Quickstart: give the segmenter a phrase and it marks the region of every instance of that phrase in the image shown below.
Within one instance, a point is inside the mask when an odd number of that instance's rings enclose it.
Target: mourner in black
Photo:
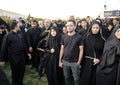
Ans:
[[[101,60],[101,61],[98,65],[96,78],[97,82],[97,85],[120,85],[120,26],[118,27],[114,30],[113,31],[112,33],[105,43],[103,54]]]
[[[98,22],[94,22],[91,27],[90,31],[87,37],[84,41],[84,55],[81,65],[82,65],[80,79],[80,85],[96,85],[96,71],[97,65],[100,61],[101,56],[103,51],[104,45],[104,39],[102,37],[101,33],[100,29],[101,30],[100,26]]]
[[[31,57],[31,56],[28,52],[23,38],[21,34],[22,33],[17,32],[19,31],[19,27],[17,22],[12,22],[11,26],[12,30],[13,31],[11,31],[6,35],[5,36],[3,40],[1,51],[0,60],[0,62],[3,62],[4,63],[6,59],[7,54],[8,52],[9,58],[8,56],[10,64],[10,65],[12,72],[12,85],[23,85],[23,80],[25,68],[25,56],[27,53],[30,59]]]
[[[38,41],[39,43],[41,30],[37,25],[37,21],[35,20],[34,19],[31,23],[31,27],[32,28],[28,29],[27,34],[27,40],[30,53],[31,51],[32,57],[32,68],[33,68],[37,71],[38,70],[39,62],[39,52],[36,47],[37,47]]]

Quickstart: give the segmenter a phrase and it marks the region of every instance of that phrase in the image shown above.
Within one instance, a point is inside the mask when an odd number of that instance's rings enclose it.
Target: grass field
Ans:
[[[24,84],[27,85],[48,85],[47,80],[45,76],[43,77],[39,80],[37,77],[37,73],[33,70],[30,69],[30,66],[26,66],[26,70],[24,78]],[[10,70],[11,72],[10,68],[9,63],[5,63],[7,64],[3,67],[3,69],[7,76],[11,83],[11,74]]]

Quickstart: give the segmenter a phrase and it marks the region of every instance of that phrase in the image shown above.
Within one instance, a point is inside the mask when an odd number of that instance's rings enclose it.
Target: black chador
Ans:
[[[60,37],[58,32],[56,28],[57,27],[51,27],[50,31],[51,30],[55,30],[57,34],[54,38],[50,33],[49,41],[48,39],[48,45],[46,49],[46,52],[50,53],[49,54],[46,59],[45,66],[45,71],[48,81],[49,85],[64,85],[63,82],[64,78],[63,80],[63,75],[62,70],[63,69],[59,68],[58,64],[59,66],[59,58],[60,44]],[[50,52],[50,49],[53,49],[51,48],[55,49],[55,52],[53,53]]]
[[[112,33],[108,39],[107,40],[105,44],[105,45],[101,61],[99,65],[98,66],[97,71],[97,75],[96,77],[97,81],[97,85],[120,85],[120,41],[115,35],[116,31],[120,29],[120,27],[118,28],[112,32]]]
[[[93,34],[91,30],[93,28],[91,28],[89,33],[87,37],[84,41],[84,55],[81,65],[82,65],[80,77],[80,85],[96,85],[96,71],[97,65],[98,64],[94,65],[94,59],[100,59],[103,51],[104,45],[104,38],[103,40],[101,33],[100,34],[100,29],[99,27],[99,32],[97,34]],[[95,22],[91,25],[93,26],[94,24],[98,24],[99,26],[99,23]]]

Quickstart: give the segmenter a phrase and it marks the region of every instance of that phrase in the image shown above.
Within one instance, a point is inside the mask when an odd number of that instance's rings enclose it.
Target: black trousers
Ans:
[[[32,51],[32,67],[38,69],[38,68],[40,61],[39,51],[37,49],[34,49],[33,53]]]
[[[12,62],[10,62],[12,73],[12,85],[23,85],[23,80],[25,69],[25,59],[22,59],[18,62],[14,63],[14,61]]]

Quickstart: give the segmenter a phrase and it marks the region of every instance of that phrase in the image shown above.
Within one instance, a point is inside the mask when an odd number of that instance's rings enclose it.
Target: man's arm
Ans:
[[[27,42],[29,49],[30,52],[34,51],[33,50],[31,43],[32,42],[30,34],[30,28],[27,32]]]
[[[61,45],[60,53],[59,60],[59,67],[63,68],[62,67],[62,59],[64,51],[64,45]]]
[[[5,35],[3,40],[1,49],[0,62],[0,66],[4,66],[6,60],[8,47],[8,42],[7,35]]]
[[[80,49],[79,54],[79,58],[77,64],[80,65],[83,57],[83,54],[84,48],[82,44],[80,47],[79,45],[79,51]]]

